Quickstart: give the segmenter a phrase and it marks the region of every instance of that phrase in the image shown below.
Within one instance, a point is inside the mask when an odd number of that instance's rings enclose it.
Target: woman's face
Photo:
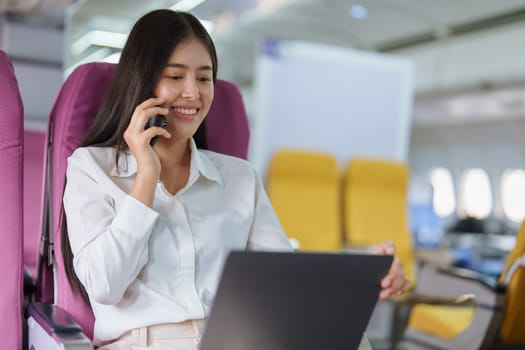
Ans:
[[[208,113],[213,97],[214,91],[212,61],[208,51],[201,41],[194,37],[190,37],[180,42],[174,50],[154,90],[155,96],[163,99],[163,106],[170,110],[166,117],[169,131],[174,140],[192,137]]]

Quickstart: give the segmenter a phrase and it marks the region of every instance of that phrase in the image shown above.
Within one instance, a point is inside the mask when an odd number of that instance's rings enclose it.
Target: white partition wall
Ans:
[[[335,155],[342,166],[353,156],[378,157],[403,161],[407,159],[410,134],[410,127],[413,98],[413,67],[409,61],[385,55],[303,42],[266,40],[263,44],[257,58],[254,88],[254,115],[252,129],[252,142],[250,146],[250,159],[256,166],[261,174],[265,174],[268,161],[276,150],[282,148],[294,148],[325,151]]]

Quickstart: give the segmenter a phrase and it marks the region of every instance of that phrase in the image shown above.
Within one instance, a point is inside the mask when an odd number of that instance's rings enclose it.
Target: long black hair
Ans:
[[[197,18],[188,13],[163,9],[150,12],[139,19],[132,29],[122,52],[120,61],[101,106],[91,127],[79,147],[90,146],[109,146],[116,147],[116,166],[118,166],[118,156],[128,148],[123,136],[136,106],[154,95],[154,90],[176,46],[185,39],[193,37],[201,41],[208,51],[211,57],[214,83],[216,79],[218,66],[216,50],[212,40],[207,31]],[[89,303],[86,291],[76,276],[73,266],[73,256],[69,241],[65,213],[62,207],[61,218],[61,247],[66,275],[74,292],[80,293],[84,300]],[[198,148],[207,149],[206,120],[204,120],[199,127],[193,137]]]

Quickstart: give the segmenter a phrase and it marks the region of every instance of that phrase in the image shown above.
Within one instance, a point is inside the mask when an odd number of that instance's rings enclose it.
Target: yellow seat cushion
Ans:
[[[293,150],[279,150],[272,159],[268,171],[266,189],[273,207],[288,237],[298,240],[300,250],[339,251],[342,247],[342,225],[340,205],[340,174],[336,160],[332,155],[320,152]]]
[[[474,315],[474,308],[466,306],[464,307],[425,305],[419,305],[414,307],[411,313],[408,327],[419,331],[435,335],[441,338],[447,339],[451,339],[466,329],[472,322]]]

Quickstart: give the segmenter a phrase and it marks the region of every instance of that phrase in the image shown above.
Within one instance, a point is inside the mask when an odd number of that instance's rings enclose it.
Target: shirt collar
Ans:
[[[190,179],[192,173],[196,173],[197,171],[202,175],[208,179],[217,182],[221,185],[223,185],[223,180],[217,168],[208,157],[206,154],[198,149],[195,142],[193,138],[191,138],[189,144],[191,153],[190,170]]]
[[[195,181],[199,174],[210,180],[217,182],[223,186],[223,180],[217,168],[207,156],[206,154],[198,149],[193,138],[191,138],[189,144],[191,154],[190,167],[190,175],[187,183],[192,183]],[[137,171],[137,164],[135,159],[129,150],[125,150],[119,158],[118,165],[113,167],[110,172],[111,176],[120,177],[128,177],[134,175]]]

